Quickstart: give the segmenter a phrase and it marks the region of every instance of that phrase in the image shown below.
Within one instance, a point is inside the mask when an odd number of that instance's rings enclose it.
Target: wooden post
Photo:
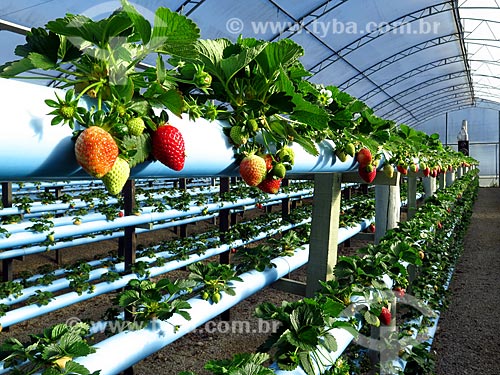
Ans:
[[[2,182],[2,204],[4,208],[11,207],[13,202],[12,191],[12,182]],[[2,281],[13,281],[13,259],[3,259],[2,262]]]
[[[455,172],[453,171],[448,171],[446,174],[446,187],[447,187],[451,186],[454,182],[455,178]]]
[[[346,186],[342,192],[342,199],[344,199],[344,201],[349,201],[352,197],[352,187],[350,186]],[[343,246],[346,247],[350,247],[351,245],[351,240],[350,238],[345,241],[344,240]]]
[[[407,214],[407,220],[411,219],[415,214],[417,206],[416,199],[417,181],[417,177],[415,175],[410,172],[410,174],[408,177],[407,201],[407,205],[408,209]]]
[[[221,209],[218,216],[219,218],[219,224],[220,238],[222,243],[226,242],[224,233],[228,231],[230,227],[230,209]],[[226,192],[230,192],[230,179],[227,177],[220,177],[220,193],[221,195]],[[222,253],[219,257],[219,262],[222,264],[230,264],[230,251]],[[230,309],[224,312],[220,315],[222,320],[229,321],[231,316],[230,313]]]
[[[130,273],[132,265],[135,263],[136,257],[136,237],[135,226],[128,226],[124,228],[123,247],[123,251],[125,266],[125,271]],[[122,192],[124,200],[124,215],[128,216],[134,214],[135,204],[135,184],[134,180],[128,180],[125,185]]]
[[[425,196],[425,200],[429,199],[432,196],[434,192],[432,186],[434,179],[431,177],[423,177],[422,181],[423,183],[424,190]]]
[[[444,172],[439,174],[439,189],[444,189],[445,187],[446,172]]]
[[[400,178],[396,178],[396,185],[375,185],[375,195],[376,213],[375,224],[376,228],[375,235],[375,244],[378,244],[381,238],[385,235],[386,231],[395,227],[396,227],[400,219],[400,209],[401,205],[400,194]]]
[[[179,233],[181,238],[186,238],[187,236],[187,230],[188,224],[182,224],[180,227],[180,233]],[[186,178],[180,178],[179,181],[179,188],[183,190],[186,190],[187,182]]]
[[[337,251],[339,220],[341,197],[341,183],[342,175],[337,173],[329,173],[327,174],[316,174],[313,202],[312,222],[310,242],[310,249],[307,276],[306,296],[311,297],[321,288],[320,281],[326,281],[333,278],[333,269],[337,261]]]
[[[12,195],[12,183],[10,182],[2,182],[2,204],[4,208],[11,207],[12,207],[13,200]]]
[[[282,218],[285,222],[288,219],[291,211],[291,203],[290,198],[287,197],[282,200]],[[282,185],[284,187],[288,187],[289,185],[289,179],[285,178],[284,180],[283,178]]]

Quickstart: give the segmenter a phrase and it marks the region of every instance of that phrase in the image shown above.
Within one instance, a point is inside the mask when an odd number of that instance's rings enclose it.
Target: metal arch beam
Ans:
[[[338,53],[333,50],[333,49],[314,33],[309,34],[314,38],[320,43],[327,49],[331,51],[334,55]],[[292,15],[287,12],[281,7],[275,4],[273,0],[268,0],[271,2],[281,11],[291,19],[297,23],[299,22]],[[355,66],[351,62],[347,60],[343,57],[339,56],[339,58],[352,68],[354,70],[361,74],[363,73]],[[378,92],[382,92],[390,98],[393,97],[383,89],[379,87],[379,85],[368,77],[366,79],[381,91]],[[336,5],[338,6],[344,3],[349,0],[339,0],[343,2]],[[294,31],[288,38],[294,35],[298,31]],[[395,100],[393,101],[398,105],[401,105]],[[275,38],[271,38],[272,41]],[[312,77],[314,74],[312,71],[312,75]]]
[[[405,104],[406,107],[411,108],[418,105],[425,105],[426,102],[430,100],[434,100],[448,93],[458,94],[462,94],[468,90],[468,84],[464,82],[463,84],[455,85],[438,89],[424,95],[406,103]],[[377,112],[377,115],[383,118],[387,117],[389,113],[390,114],[395,115],[402,110],[398,108],[396,109],[387,111],[383,113]]]
[[[412,69],[392,79],[387,81],[380,85],[381,88],[387,89],[408,79],[416,76],[420,74],[428,72],[433,69],[448,65],[457,63],[462,61],[462,55],[457,55],[455,56],[450,56],[433,61]],[[361,100],[367,100],[376,95],[381,91],[373,90],[368,93],[364,95],[359,98]]]
[[[311,24],[321,17],[329,13],[349,0],[337,0],[338,2],[334,5],[332,1],[328,0],[317,6],[315,8],[298,20],[293,17],[287,12],[278,4],[273,0],[267,0],[270,2],[278,9],[289,17],[294,20],[294,24],[292,24],[285,30],[281,31],[273,37],[268,40],[273,41],[279,38],[289,38],[293,36],[298,32],[306,28]]]
[[[455,94],[460,94],[465,93],[468,89],[468,84],[466,83],[446,87],[429,92],[422,96],[409,102],[405,103],[406,107],[413,111],[413,107],[417,105],[427,105],[428,100],[436,100],[437,97],[443,97],[439,94],[444,94],[448,93]],[[490,85],[476,85],[476,98],[481,98],[480,94],[484,94],[500,99],[500,89],[494,86]],[[395,110],[383,113],[377,113],[378,116],[382,117],[386,117],[389,113],[394,115],[402,110],[398,108]],[[482,90],[487,90],[492,89],[499,90],[499,95],[491,94]]]
[[[456,92],[449,93],[445,95],[442,95],[437,98],[433,100],[429,98],[423,103],[422,103],[417,107],[412,109],[416,114],[420,113],[422,108],[429,108],[431,105],[449,101],[450,100],[458,100],[462,98],[465,98],[464,100],[470,100],[466,96],[467,88],[460,91]],[[383,117],[386,118],[399,118],[400,116],[404,116],[404,114],[397,114],[396,111],[394,113],[392,112],[385,113]]]
[[[28,27],[8,21],[1,19],[0,20],[0,31],[6,31],[11,32],[22,35],[27,35],[27,34],[31,29]]]
[[[423,106],[414,112],[418,115],[429,111],[433,109],[433,108],[437,108],[445,104],[456,101],[470,101],[470,99],[462,96],[458,96],[458,98],[455,94],[452,94],[442,97],[438,100],[434,101],[432,104],[427,106]],[[405,117],[404,113],[403,115],[394,117],[395,119],[403,117],[404,118]]]
[[[457,29],[461,35],[460,42],[460,46],[462,54],[465,70],[467,74],[467,79],[470,86],[470,91],[471,97],[474,101],[474,92],[473,81],[470,68],[470,63],[469,65],[467,50],[464,39],[464,32],[461,21],[458,6],[458,2],[453,0],[452,6],[455,24]]]
[[[472,101],[466,99],[458,100],[458,102],[455,98],[454,100],[444,101],[446,102],[441,103],[438,105],[424,110],[419,112],[416,116],[419,116],[427,112],[435,114],[439,114],[445,112],[447,112],[442,110],[445,108],[449,108],[458,105],[463,105],[467,103],[471,103],[469,105],[473,106],[475,104],[471,102]],[[397,119],[393,119],[398,123],[412,123],[412,121],[408,119],[408,116],[402,116]],[[452,103],[455,102],[454,104]]]
[[[459,70],[451,73],[448,72],[442,75],[431,78],[425,81],[419,83],[402,91],[394,96],[399,99],[409,94],[421,89],[426,88],[438,83],[444,82],[448,80],[465,77],[466,76],[466,72],[462,70]],[[383,100],[375,105],[370,106],[376,111],[377,111],[383,108],[388,105],[387,100]]]
[[[331,54],[331,55],[311,68],[310,70],[312,74],[316,74],[320,71],[323,70],[341,58],[343,58],[356,49],[401,26],[419,19],[441,13],[445,11],[450,11],[453,9],[448,7],[449,1],[432,5],[402,16],[389,22],[384,25],[384,31],[381,26],[369,34],[365,34],[361,37]],[[412,20],[408,22],[403,21],[408,18]],[[344,54],[340,53],[345,50],[349,51]],[[388,29],[387,25],[392,25],[392,27]],[[326,61],[327,65],[323,65]],[[335,59],[336,55],[339,58]],[[397,23],[402,20],[403,22]],[[370,36],[375,33],[376,35]],[[437,8],[441,6],[441,9]],[[420,16],[414,16],[418,14]]]
[[[390,56],[385,59],[374,64],[362,72],[363,76],[359,74],[350,78],[337,86],[341,89],[345,90],[362,80],[366,76],[370,75],[392,64],[393,63],[401,60],[432,47],[439,46],[448,43],[457,41],[458,33],[454,33],[443,36],[441,36],[431,39],[425,41],[398,52]]]
[[[176,10],[176,12],[182,14],[186,16],[189,16],[193,12],[206,1],[204,0],[185,0]],[[189,8],[188,7],[190,8],[186,10],[185,8]]]

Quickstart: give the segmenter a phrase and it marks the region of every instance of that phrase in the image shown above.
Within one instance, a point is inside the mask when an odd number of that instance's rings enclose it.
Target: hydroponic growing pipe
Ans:
[[[188,300],[191,306],[190,310],[191,320],[187,321],[177,315],[168,320],[168,322],[158,320],[150,327],[139,330],[122,332],[95,345],[97,352],[88,356],[74,359],[92,371],[101,370],[101,375],[108,375],[117,374],[183,336],[262,289],[278,280],[306,263],[308,259],[308,246],[303,250],[296,250],[293,257],[281,257],[273,259],[276,268],[269,268],[262,272],[252,271],[239,275],[244,282],[232,282],[236,296],[231,296],[224,293],[219,303],[213,304],[198,297]],[[174,332],[173,326],[176,325],[180,327]]]
[[[209,213],[223,209],[230,209],[256,203],[256,199],[250,198],[239,199],[235,202],[225,202],[213,203],[202,206],[194,206],[185,211],[175,210],[171,210],[164,212],[152,212],[138,216],[132,215],[118,218],[113,221],[101,220],[86,223],[76,226],[75,225],[53,228],[54,234],[54,239],[58,239],[84,235],[105,230],[112,230],[129,226],[136,226],[164,220]],[[38,243],[45,241],[47,235],[44,233],[21,232],[23,233],[16,233],[11,236],[0,241],[0,249],[4,249]],[[8,259],[14,257],[25,255],[22,248],[3,252],[0,255],[0,259]],[[274,195],[270,200],[279,200],[297,195],[305,194],[305,191],[287,194],[285,193]]]
[[[110,283],[105,282],[94,285],[95,289],[91,292],[86,292],[80,295],[75,292],[72,292],[62,295],[56,297],[45,306],[31,305],[22,307],[8,312],[2,317],[0,317],[0,327],[7,327],[32,318],[66,307],[75,303],[84,301],[96,296],[110,292],[125,287],[130,280],[140,278],[135,274],[130,274],[124,276],[118,280]],[[158,276],[187,265],[222,253],[228,251],[233,247],[237,247],[263,239],[273,234],[291,229],[306,223],[311,219],[307,219],[297,224],[288,224],[269,231],[263,232],[251,239],[245,241],[237,240],[230,244],[221,245],[219,247],[207,250],[202,254],[191,254],[188,259],[171,261],[160,267],[152,267],[148,269],[151,277]],[[92,270],[93,277],[97,277],[107,272],[106,268],[101,270]],[[61,279],[61,285],[67,282],[67,279]],[[144,258],[153,261],[154,259],[148,258]]]
[[[13,80],[0,79],[0,101],[3,105],[2,118],[3,123],[16,123],[15,127],[3,127],[2,132],[2,146],[0,150],[0,159],[10,160],[0,168],[0,181],[38,180],[47,179],[81,180],[90,178],[80,167],[75,160],[71,129],[66,126],[51,126],[45,99],[56,99],[54,92],[58,91],[60,96],[65,94],[56,89]],[[238,176],[238,170],[235,162],[233,148],[221,129],[228,124],[218,121],[210,122],[201,118],[192,123],[185,117],[170,116],[170,123],[178,128],[182,134],[185,142],[187,156],[183,170],[176,172],[157,162],[145,162],[132,169],[131,178],[162,177],[197,177]],[[340,162],[334,155],[334,145],[330,142],[322,142],[319,146],[319,156],[312,156],[296,143],[292,145],[295,152],[295,165],[288,175],[330,172],[343,172],[356,170],[356,164],[351,157],[345,162]],[[26,92],[30,92],[30,102],[25,101]],[[30,107],[20,107],[20,102]],[[88,107],[90,103],[80,103]]]

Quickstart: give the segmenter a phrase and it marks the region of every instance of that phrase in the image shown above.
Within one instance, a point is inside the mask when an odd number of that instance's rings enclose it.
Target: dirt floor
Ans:
[[[471,223],[465,239],[465,250],[458,264],[449,289],[449,308],[442,313],[433,347],[437,359],[436,375],[496,375],[500,374],[500,237],[500,188],[481,188],[475,205]]]

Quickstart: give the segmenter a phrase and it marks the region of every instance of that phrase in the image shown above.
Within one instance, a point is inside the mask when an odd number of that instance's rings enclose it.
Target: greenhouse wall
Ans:
[[[468,125],[469,145],[470,155],[479,161],[480,177],[480,182],[481,186],[499,186],[500,160],[500,111],[493,109],[474,107],[449,112],[435,117],[423,123],[416,126],[415,128],[429,133],[438,133],[443,144],[451,147],[457,151],[457,136],[461,128],[463,120],[467,120]]]

